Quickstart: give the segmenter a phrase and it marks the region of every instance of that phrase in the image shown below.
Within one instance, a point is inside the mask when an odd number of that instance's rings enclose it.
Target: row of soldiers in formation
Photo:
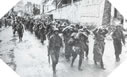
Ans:
[[[52,64],[53,74],[56,74],[56,66],[58,63],[60,51],[61,48],[64,47],[65,55],[65,57],[69,62],[72,56],[71,65],[72,68],[73,66],[73,64],[77,56],[79,55],[79,60],[78,69],[81,70],[82,70],[81,67],[84,56],[84,52],[87,59],[88,58],[89,48],[89,43],[88,38],[91,33],[95,34],[94,35],[94,40],[93,57],[94,63],[96,64],[99,62],[102,69],[106,69],[104,67],[103,60],[103,56],[105,45],[105,39],[107,32],[108,34],[108,29],[104,28],[103,26],[100,28],[96,28],[92,31],[88,30],[87,27],[84,27],[77,24],[70,24],[66,22],[56,21],[50,21],[35,20],[31,18],[25,18],[16,16],[13,18],[13,22],[12,26],[13,30],[13,34],[15,35],[16,30],[19,36],[19,40],[22,41],[22,40],[24,29],[28,30],[32,33],[36,33],[35,34],[39,40],[40,38],[43,45],[46,38],[47,38],[49,42],[48,47],[48,58],[52,60]],[[115,51],[116,62],[120,61],[120,57],[119,57],[121,53],[122,49],[122,41],[124,45],[125,44],[125,40],[122,28],[120,25],[117,25],[112,33],[112,37]],[[62,37],[61,35],[62,33]]]
[[[63,37],[62,39],[60,35],[59,37],[59,29],[54,29],[54,34],[51,35],[49,41],[48,52],[48,56],[51,56],[52,62],[52,67],[54,75],[56,72],[56,65],[58,64],[60,49],[61,48],[64,46],[65,49],[65,58],[69,61],[72,56],[71,65],[72,68],[73,66],[73,64],[77,56],[79,55],[79,60],[78,69],[81,70],[82,70],[81,68],[82,62],[84,58],[84,53],[87,53],[85,54],[86,58],[88,58],[89,48],[89,43],[88,38],[90,33],[93,33],[94,35],[94,40],[93,57],[94,62],[97,66],[97,63],[100,63],[101,68],[104,69],[105,69],[104,67],[103,60],[103,56],[105,45],[105,38],[107,33],[108,35],[108,30],[105,28],[97,28],[95,29],[91,32],[86,28],[79,27],[79,25],[70,25],[62,30]],[[117,25],[115,29],[112,34],[112,36],[115,52],[116,61],[118,62],[120,61],[120,57],[119,57],[121,53],[122,49],[122,42],[125,46],[125,40],[122,28],[120,25]],[[64,41],[64,45],[63,44]],[[70,27],[71,26],[73,27]]]

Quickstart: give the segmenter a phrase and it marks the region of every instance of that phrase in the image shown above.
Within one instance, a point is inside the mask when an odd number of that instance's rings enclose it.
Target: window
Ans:
[[[71,4],[71,2],[72,0],[62,0],[62,4]],[[73,0],[74,3],[75,2],[80,1],[82,0]]]
[[[73,2],[82,1],[80,0],[73,0]]]
[[[67,4],[71,3],[71,0],[63,0],[62,3],[63,4]]]
[[[72,0],[57,0],[57,4],[58,8],[60,8],[64,6],[70,5],[72,2]],[[82,1],[80,0],[73,0],[73,2]]]

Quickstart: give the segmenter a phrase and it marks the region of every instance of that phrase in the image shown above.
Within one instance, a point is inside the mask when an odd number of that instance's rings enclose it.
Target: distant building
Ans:
[[[23,1],[19,1],[21,2],[18,2],[16,6],[13,7],[13,11],[20,14],[20,15],[24,15],[23,14],[25,10],[24,9],[24,5]]]
[[[106,16],[103,16],[107,14],[103,14],[109,12],[110,14],[110,9],[112,8],[105,8],[107,4],[111,6],[111,4],[108,4],[110,3],[106,1],[108,0],[49,0],[45,6],[45,13],[48,14],[53,14],[53,17],[56,19],[67,19],[72,22],[74,23],[89,24],[93,24],[98,26],[103,24],[106,19],[104,17]],[[110,23],[108,20],[106,23]],[[104,9],[109,9],[105,11],[104,10]],[[108,19],[110,19],[110,15],[109,17],[108,15],[109,18],[106,18]]]
[[[40,10],[41,12],[41,4],[35,4],[31,2],[27,2],[25,5],[25,9],[24,7],[25,11],[23,12],[30,15],[34,15],[36,11],[36,15],[41,14]]]
[[[25,5],[25,13],[32,15],[33,13],[33,4],[31,2],[27,2]]]
[[[53,14],[53,17],[56,19],[67,19],[72,22],[74,23],[89,24],[93,24],[98,26],[102,25],[106,25],[109,26],[112,22],[110,21],[114,20],[111,18],[114,18],[114,14],[113,16],[111,12],[116,10],[114,10],[114,8],[112,9],[111,3],[107,0],[50,0],[45,4],[44,11],[47,14]]]

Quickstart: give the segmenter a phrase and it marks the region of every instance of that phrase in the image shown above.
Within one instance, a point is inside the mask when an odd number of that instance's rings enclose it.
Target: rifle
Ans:
[[[50,53],[49,46],[47,46],[48,50],[48,62],[50,65]]]
[[[50,66],[50,55],[48,55],[48,60]]]

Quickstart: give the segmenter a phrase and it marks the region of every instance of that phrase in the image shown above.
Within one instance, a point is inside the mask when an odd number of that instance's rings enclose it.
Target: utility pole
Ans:
[[[43,3],[43,11],[42,9],[43,15],[45,11],[44,10],[45,5]]]
[[[47,1],[46,0],[42,0],[41,5],[42,3],[42,14],[44,14],[45,10],[45,4]]]
[[[71,5],[73,5],[73,0],[71,0]]]
[[[58,2],[59,1],[55,0],[56,2],[56,8],[57,10],[57,6]]]

